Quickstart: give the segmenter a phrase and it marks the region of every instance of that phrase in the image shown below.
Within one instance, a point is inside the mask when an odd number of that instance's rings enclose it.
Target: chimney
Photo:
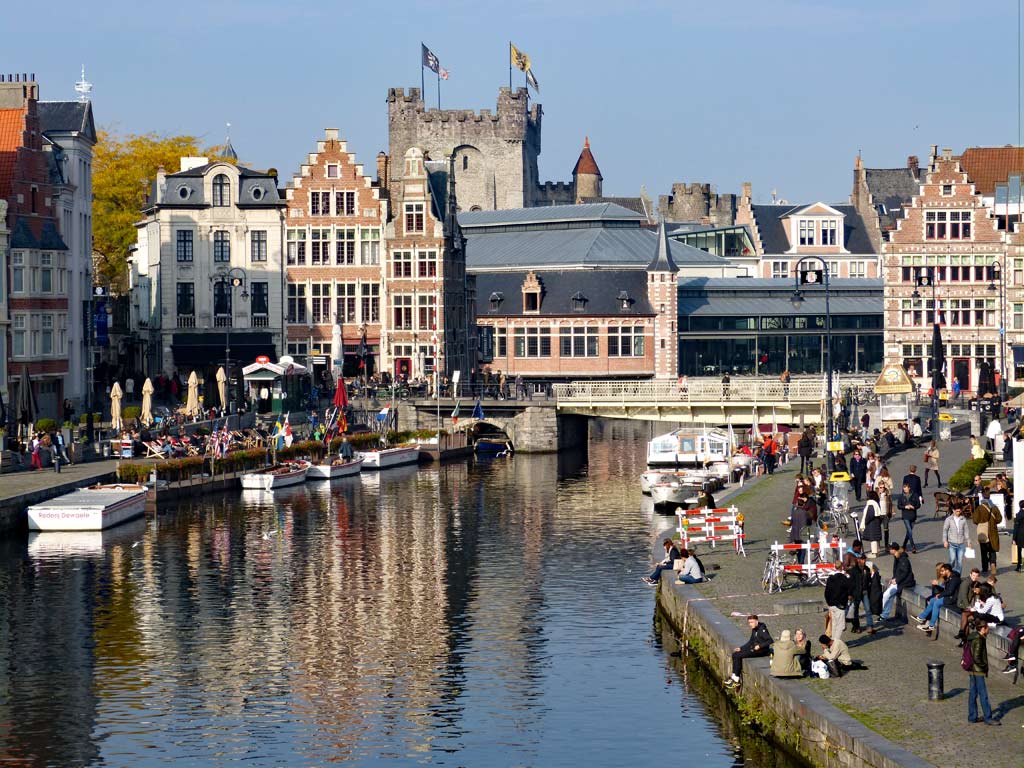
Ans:
[[[382,151],[380,151],[377,156],[377,178],[378,186],[384,189],[388,188],[389,170],[389,158],[387,154]]]
[[[943,160],[952,160],[952,148],[943,148]]]
[[[339,138],[339,128],[325,128],[325,139],[328,141],[337,141]]]
[[[750,202],[752,197],[752,183],[748,181],[742,183],[742,190],[741,199]]]
[[[919,161],[918,156],[914,155],[910,155],[907,159],[907,168],[911,171],[915,178],[918,176],[919,168]]]
[[[164,166],[160,165],[157,170],[156,181],[155,199],[152,201],[156,204],[160,204],[163,202],[164,194],[166,187],[166,170]]]

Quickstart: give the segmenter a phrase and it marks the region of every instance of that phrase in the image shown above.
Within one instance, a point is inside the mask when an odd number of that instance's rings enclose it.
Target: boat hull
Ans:
[[[374,470],[378,471],[406,465],[418,463],[419,457],[419,450],[416,446],[384,449],[377,451],[358,452],[355,456],[362,461],[362,469],[367,470]]]
[[[508,440],[492,440],[484,438],[477,440],[474,446],[474,450],[477,455],[492,455],[511,454],[510,444]]]
[[[343,464],[314,464],[310,466],[307,475],[307,480],[331,480],[355,475],[361,472],[363,461],[362,459],[356,459]]]
[[[242,489],[257,490],[272,490],[300,484],[305,481],[310,465],[306,463],[295,465],[287,471],[282,471],[278,468],[243,474],[241,478]]]
[[[696,493],[696,489],[691,486],[665,487],[667,486],[659,484],[652,486],[651,495],[653,500],[656,505],[672,504],[685,507],[687,506],[687,500],[692,498]]]
[[[107,529],[144,515],[147,492],[145,486],[127,485],[101,486],[79,490],[42,504],[30,506],[27,511],[29,529],[35,531],[98,531]]]

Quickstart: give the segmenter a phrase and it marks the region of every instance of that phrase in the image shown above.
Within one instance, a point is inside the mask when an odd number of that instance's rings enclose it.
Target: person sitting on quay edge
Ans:
[[[882,612],[880,616],[883,621],[889,621],[892,610],[898,598],[902,597],[902,592],[907,589],[911,589],[916,586],[916,582],[909,557],[904,549],[894,542],[888,547],[894,559],[893,566],[893,575],[883,597]]]
[[[712,494],[706,488],[702,488],[697,498],[695,508],[700,509],[704,508],[711,509],[716,509],[715,500]]]
[[[773,644],[770,665],[770,674],[774,677],[784,678],[789,677],[803,677],[803,671],[797,646],[791,638],[790,629],[781,631],[780,639]]]
[[[642,578],[648,585],[654,585],[659,584],[661,573],[666,570],[672,570],[674,561],[682,557],[679,547],[678,549],[671,538],[664,538],[663,545],[666,555],[656,566],[650,576]]]
[[[676,583],[692,584],[704,582],[704,576],[703,569],[699,560],[693,552],[685,548],[681,548],[680,555],[684,562],[682,569]]]
[[[974,599],[969,609],[962,612],[960,630],[957,636],[960,640],[960,648],[965,644],[968,633],[968,625],[972,619],[976,622],[987,622],[991,627],[1003,621],[1004,617],[1001,599],[995,595],[991,585],[987,583],[981,583],[974,586]]]
[[[961,580],[959,573],[955,572],[947,562],[939,565],[939,575],[931,584],[931,596],[923,612],[917,616],[919,629],[928,633],[933,633],[937,626],[942,608],[955,609]],[[937,635],[933,634],[933,640]]]
[[[817,656],[818,661],[824,661],[831,677],[840,677],[847,671],[853,669],[864,669],[863,665],[852,660],[848,647],[841,639],[822,634],[819,638],[819,642],[822,646],[823,652]]]
[[[794,631],[793,638],[796,649],[795,653],[801,667],[802,673],[805,677],[810,675],[812,649],[810,640],[802,627],[799,627]]]
[[[769,655],[773,640],[765,624],[761,622],[756,614],[752,614],[747,617],[747,623],[751,631],[750,639],[743,645],[732,650],[732,673],[730,678],[726,683],[726,687],[736,687],[741,683],[742,665],[743,659],[748,658],[764,657]]]

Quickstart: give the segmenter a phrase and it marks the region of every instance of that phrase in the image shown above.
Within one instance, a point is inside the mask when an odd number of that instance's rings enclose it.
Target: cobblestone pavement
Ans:
[[[961,653],[949,631],[933,642],[911,624],[886,629],[874,635],[844,633],[853,657],[869,667],[832,680],[807,680],[807,684],[833,704],[891,740],[937,765],[1024,765],[1024,679],[1011,686],[1012,676],[1000,673],[1004,666],[996,653],[990,653],[989,695],[993,707],[1003,724],[1000,729],[967,722],[967,674],[959,667]],[[770,544],[784,541],[787,534],[782,522],[787,516],[798,461],[791,461],[772,477],[760,481],[731,500],[746,517],[747,557],[738,556],[729,549],[699,550],[705,566],[720,565],[709,583],[695,587],[741,627],[748,612],[761,614],[775,637],[785,628],[804,627],[818,651],[817,637],[824,629],[824,614],[774,615],[777,602],[818,598],[824,608],[822,586],[797,587],[770,596],[763,593],[760,582]],[[920,553],[911,557],[917,582],[927,584],[934,576],[934,564],[947,558],[941,546],[941,522],[932,520],[934,479],[914,533]],[[1009,564],[1008,539],[1004,535],[998,576],[1010,623],[1020,622],[1024,597],[1024,574],[1017,574]],[[940,444],[942,475],[945,480],[968,456],[969,442],[966,437]],[[928,701],[926,661],[945,661],[945,700],[937,702]],[[911,462],[921,465],[923,450],[911,449],[889,461],[890,474],[900,480]],[[891,556],[877,558],[884,582],[891,573]],[[902,540],[903,524],[892,525],[892,537]],[[665,517],[665,528],[675,522]]]
[[[0,477],[0,501],[40,490],[52,486],[103,476],[114,471],[118,462],[114,460],[106,460],[61,467],[61,473],[56,473],[51,467],[36,471],[5,472]]]

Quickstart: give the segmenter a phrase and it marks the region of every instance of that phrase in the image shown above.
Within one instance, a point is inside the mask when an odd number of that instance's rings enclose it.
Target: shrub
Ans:
[[[93,412],[93,420],[94,424],[99,424],[102,419],[101,413],[97,412]],[[88,413],[84,413],[80,415],[79,422],[80,425],[86,425]]]
[[[141,406],[127,406],[122,411],[122,418],[126,421],[133,420],[141,415]]]
[[[978,459],[971,459],[966,462],[949,478],[948,484],[950,491],[960,491],[965,490],[973,484],[973,479],[975,475],[979,475],[985,471],[992,462],[990,454],[986,453],[984,458]]]
[[[34,426],[37,431],[48,433],[55,430],[57,426],[56,420],[51,418],[42,418],[34,421]]]

